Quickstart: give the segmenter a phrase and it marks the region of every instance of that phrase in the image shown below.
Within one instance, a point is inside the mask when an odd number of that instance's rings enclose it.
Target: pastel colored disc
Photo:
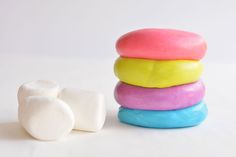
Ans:
[[[129,124],[143,127],[154,128],[178,128],[195,126],[199,124],[206,118],[208,110],[207,109],[206,105],[202,102],[190,107],[178,110],[160,111],[141,110],[137,110],[120,107],[118,115],[118,117],[121,122]]]
[[[124,35],[119,38],[116,44],[116,48],[119,54],[124,57],[137,58],[141,58],[161,60],[200,60],[205,54],[207,48],[206,43],[201,36],[191,32],[169,29],[143,29],[139,30],[133,31]]]
[[[171,110],[184,108],[192,106],[196,104],[202,100],[204,96],[205,90],[205,89],[204,85],[202,81],[198,81],[193,83],[177,86],[166,88],[145,88],[131,85],[121,82],[118,83],[115,89],[114,95],[116,100],[121,106],[132,109],[151,110]]]
[[[116,61],[114,67],[114,71],[116,76],[123,82],[133,85],[150,88],[164,88],[179,85],[195,82],[195,81],[199,80],[201,74],[203,69],[203,66],[200,61],[186,60],[160,61],[156,60],[139,59],[135,59],[119,57]]]

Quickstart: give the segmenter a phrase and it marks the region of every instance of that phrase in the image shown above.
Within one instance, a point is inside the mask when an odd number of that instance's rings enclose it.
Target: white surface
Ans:
[[[72,110],[74,114],[75,118],[75,125],[74,129],[77,130],[89,131],[93,131],[95,132],[100,130],[103,126],[105,121],[106,111],[106,107],[104,97],[104,95],[93,91],[90,91],[82,90],[78,88],[64,88],[60,93],[58,98],[62,100],[68,104]]]
[[[236,17],[235,0],[138,0],[59,0],[0,0],[0,53],[8,53],[15,54],[64,56],[109,57],[115,56],[115,51],[114,44],[117,38],[128,31],[141,28],[152,27],[156,27],[173,28],[196,32],[200,34],[205,38],[209,45],[209,51],[212,55],[208,54],[208,60],[219,60],[223,59],[233,60],[236,56],[235,36],[236,32]]]
[[[235,64],[221,64],[205,63],[206,69],[203,76],[207,89],[207,93],[205,100],[209,108],[209,115],[205,122],[201,125],[193,128],[164,130],[158,129],[148,129],[131,126],[119,123],[116,116],[118,106],[113,97],[113,90],[117,81],[113,73],[113,65],[115,58],[110,60],[102,59],[99,60],[91,59],[92,60],[75,58],[71,59],[67,58],[42,58],[14,57],[0,56],[0,69],[1,73],[0,84],[0,95],[1,99],[0,110],[0,156],[13,157],[13,156],[24,157],[53,157],[76,157],[81,156],[85,157],[98,156],[132,156],[141,157],[145,156],[154,157],[171,157],[175,156],[186,157],[207,157],[211,156],[218,157],[236,157],[236,113],[236,102],[235,95],[236,81]],[[74,131],[69,137],[57,142],[40,142],[33,139],[21,128],[17,121],[17,99],[16,97],[17,89],[23,82],[37,79],[42,79],[57,80],[62,86],[73,87],[78,87],[82,89],[99,91],[104,93],[106,97],[108,106],[108,115],[103,129],[97,133],[78,132]]]

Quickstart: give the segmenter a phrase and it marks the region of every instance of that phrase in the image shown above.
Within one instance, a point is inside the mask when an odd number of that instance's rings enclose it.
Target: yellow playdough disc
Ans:
[[[115,75],[123,82],[133,85],[144,87],[153,88],[164,88],[179,85],[185,84],[197,81],[200,77],[203,70],[203,66],[200,61],[188,60],[168,60],[164,61],[156,60],[138,59],[121,57],[116,60],[114,68]]]

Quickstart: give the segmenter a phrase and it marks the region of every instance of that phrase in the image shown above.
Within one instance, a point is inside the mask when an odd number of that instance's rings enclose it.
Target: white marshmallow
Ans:
[[[38,81],[34,81],[26,83],[21,86],[18,91],[18,101],[20,105],[23,103],[24,99],[28,96],[46,96],[57,97],[59,93],[60,89],[59,85],[56,83],[52,81],[46,80],[36,80]]]
[[[103,126],[105,120],[106,112],[105,104],[103,95],[99,93],[89,91],[85,91],[76,89],[65,88],[60,92],[59,97],[61,99],[67,103],[71,108],[74,114],[75,118],[75,125],[74,129],[77,130],[91,131],[94,132],[100,130]]]
[[[46,96],[30,96],[25,99],[25,108],[20,116],[21,120],[22,120],[21,123],[27,132],[35,138],[41,140],[56,140],[68,134],[73,128],[75,123],[74,119],[74,115],[69,106],[64,102],[57,98],[50,97]]]
[[[24,84],[19,88],[17,96],[18,98],[18,105],[19,103],[18,110],[18,117],[19,121],[21,121],[20,116],[24,109],[25,103],[25,98],[29,96],[44,96],[57,97],[60,91],[60,88],[58,84],[54,82],[45,80],[39,80],[30,82]]]

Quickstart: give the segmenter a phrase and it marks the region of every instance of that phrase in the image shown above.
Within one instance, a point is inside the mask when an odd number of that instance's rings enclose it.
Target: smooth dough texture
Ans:
[[[184,108],[192,106],[196,104],[202,100],[204,96],[205,92],[205,88],[203,83],[201,80],[196,82],[188,84],[177,86],[166,88],[145,88],[131,85],[121,82],[118,83],[115,89],[114,95],[116,100],[121,106],[132,109],[151,110],[171,110]]]
[[[20,113],[21,124],[30,135],[37,139],[42,140],[56,140],[61,138],[67,135],[73,128],[75,123],[74,119],[74,115],[69,106],[64,102],[59,99],[47,96],[30,96],[25,99],[25,107],[21,114]]]
[[[75,116],[75,125],[74,129],[76,130],[80,130],[96,132],[102,128],[105,121],[106,111],[104,99],[104,97],[102,94],[94,92],[70,88],[65,88],[59,93],[59,98],[67,103],[71,108]]]
[[[123,82],[133,85],[150,88],[164,88],[179,85],[190,83],[197,81],[200,77],[203,70],[203,66],[200,61],[184,60],[162,61],[154,60],[140,59],[136,59],[120,57],[116,61],[114,67],[114,71],[116,76]]]
[[[162,129],[169,128],[178,128],[195,126],[201,123],[206,118],[208,110],[207,109],[206,105],[202,102],[190,107],[178,110],[161,111],[141,110],[137,110],[120,107],[118,115],[118,117],[121,122],[129,124],[143,127],[154,128],[164,128]]]
[[[119,54],[124,57],[135,58],[142,58],[160,60],[199,60],[204,57],[207,47],[206,43],[202,37],[197,34],[190,32],[183,31],[170,29],[158,29],[152,28],[154,29],[142,29],[130,32],[124,35],[119,38],[116,44],[116,48]]]

